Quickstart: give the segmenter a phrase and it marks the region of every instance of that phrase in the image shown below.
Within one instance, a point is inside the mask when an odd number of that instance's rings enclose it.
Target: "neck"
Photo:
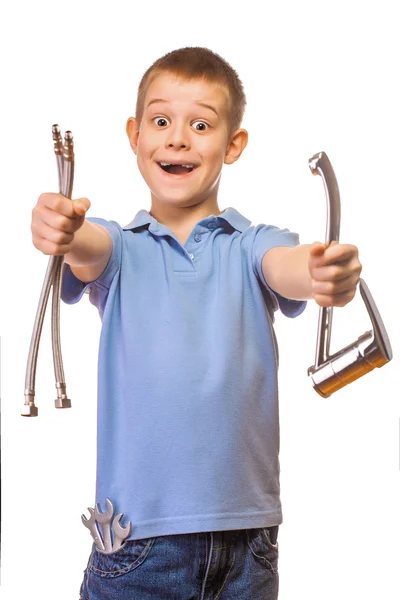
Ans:
[[[217,216],[221,213],[216,200],[209,202],[206,201],[196,205],[185,207],[166,205],[165,203],[155,202],[153,198],[150,214],[160,223],[166,226],[175,233],[178,232],[182,235],[189,234],[197,223],[203,219],[213,214]]]

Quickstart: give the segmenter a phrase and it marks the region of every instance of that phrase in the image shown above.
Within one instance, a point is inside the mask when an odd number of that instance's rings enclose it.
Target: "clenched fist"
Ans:
[[[358,250],[356,246],[348,244],[340,244],[336,241],[332,241],[329,245],[315,242],[311,248],[309,256],[308,266],[312,281],[312,295],[317,304],[323,307],[335,306],[338,307],[343,307],[354,298],[360,277],[362,266],[358,258]]]
[[[40,195],[36,205],[32,211],[32,220],[31,224],[32,240],[35,247],[47,255],[64,255],[71,251],[73,244],[75,232],[80,229],[85,221],[85,215],[91,204],[87,198],[80,198],[76,200],[72,200],[58,193],[45,193]]]

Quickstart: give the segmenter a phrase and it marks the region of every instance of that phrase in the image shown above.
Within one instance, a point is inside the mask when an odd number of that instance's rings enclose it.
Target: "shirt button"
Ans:
[[[214,230],[216,226],[214,222],[210,222],[211,223],[208,223],[207,227],[209,228],[207,229]]]
[[[201,236],[199,234],[195,234],[194,239],[196,242],[200,242],[201,240]]]
[[[194,261],[194,255],[190,253],[189,255],[192,261],[193,259]]]

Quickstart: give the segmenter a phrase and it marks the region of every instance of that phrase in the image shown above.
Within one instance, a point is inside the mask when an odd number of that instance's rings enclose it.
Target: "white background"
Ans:
[[[395,306],[398,297],[399,101],[398,75],[400,48],[395,2],[199,2],[195,3],[48,2],[44,1],[4,3],[1,16],[1,250],[2,524],[1,587],[2,599],[76,600],[92,541],[80,518],[94,502],[97,353],[101,320],[85,294],[80,304],[61,307],[62,349],[71,410],[56,411],[48,309],[40,348],[36,384],[38,419],[21,418],[26,364],[36,309],[49,258],[32,246],[30,227],[32,209],[42,191],[59,191],[51,130],[53,122],[74,134],[76,167],[73,197],[87,196],[93,203],[88,214],[127,224],[141,208],[150,209],[150,193],[140,175],[125,132],[126,118],[134,116],[138,82],[152,62],[169,51],[186,46],[205,46],[220,54],[237,70],[249,101],[242,126],[249,130],[249,143],[238,163],[224,167],[219,198],[220,210],[232,205],[255,224],[268,222],[300,233],[300,243],[324,242],[326,201],[322,180],[309,172],[308,158],[322,150],[328,154],[338,179],[342,204],[341,242],[357,245],[365,279],[380,311],[392,343],[395,359],[324,400],[314,392],[306,372],[314,361],[318,307],[312,300],[298,319],[275,316],[280,353],[281,479],[284,522],[280,529],[280,600],[398,599],[400,595],[399,570],[399,397],[398,370],[399,326]],[[332,352],[342,348],[372,327],[358,291],[352,304],[334,311]]]

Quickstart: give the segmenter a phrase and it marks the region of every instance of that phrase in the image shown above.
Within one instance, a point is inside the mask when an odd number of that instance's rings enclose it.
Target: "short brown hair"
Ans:
[[[167,72],[186,80],[201,79],[213,83],[218,83],[226,86],[230,102],[228,113],[228,129],[230,138],[234,131],[240,128],[246,105],[246,99],[242,83],[236,71],[219,55],[206,48],[200,47],[186,47],[169,52],[155,61],[147,70],[143,76],[139,85],[136,107],[136,118],[139,127],[143,116],[145,96],[150,85],[157,75]]]

